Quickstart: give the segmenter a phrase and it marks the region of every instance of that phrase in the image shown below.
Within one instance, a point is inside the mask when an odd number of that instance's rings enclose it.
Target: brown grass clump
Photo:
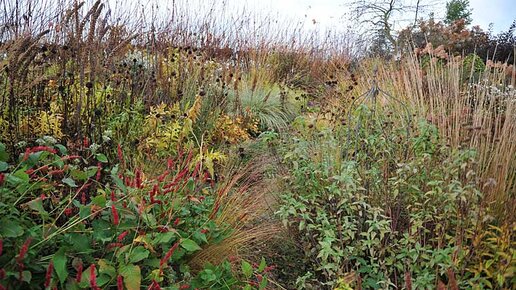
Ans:
[[[477,182],[483,190],[485,205],[491,208],[491,215],[508,218],[509,222],[514,219],[513,213],[516,208],[516,201],[514,197],[516,190],[516,133],[516,92],[514,88],[515,78],[506,74],[506,66],[491,67],[480,73],[472,72],[470,67],[465,67],[461,58],[451,58],[446,62],[442,63],[430,61],[428,66],[422,68],[420,59],[413,55],[409,55],[399,63],[392,62],[372,61],[363,67],[378,66],[378,79],[380,86],[405,102],[414,112],[414,116],[424,118],[438,127],[441,136],[451,148],[471,148],[476,150],[478,163],[475,171],[478,175]],[[365,91],[368,82],[361,82],[358,91]],[[363,76],[372,78],[370,70],[366,69]]]
[[[220,188],[218,192],[218,199],[216,204],[220,204],[220,213],[213,219],[218,225],[227,226],[231,231],[230,236],[219,244],[211,244],[202,250],[193,257],[190,263],[193,269],[201,269],[206,262],[218,264],[227,259],[233,260],[245,259],[255,261],[259,255],[255,254],[268,248],[267,242],[275,238],[282,229],[280,224],[270,217],[271,207],[274,202],[268,190],[269,187],[262,171],[266,160],[255,160],[249,165],[242,167],[228,165],[225,176],[230,177],[220,184]]]

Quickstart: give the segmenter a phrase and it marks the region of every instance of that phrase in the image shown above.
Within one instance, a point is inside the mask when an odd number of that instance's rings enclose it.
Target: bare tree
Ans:
[[[356,0],[352,2],[352,19],[361,24],[366,24],[369,31],[374,31],[374,36],[376,41],[381,40],[392,49],[396,50],[397,44],[397,39],[394,26],[395,20],[400,22],[413,20],[415,25],[421,12],[427,9],[439,1],[433,0],[417,0],[413,1],[403,0]],[[414,18],[410,17],[414,14]]]

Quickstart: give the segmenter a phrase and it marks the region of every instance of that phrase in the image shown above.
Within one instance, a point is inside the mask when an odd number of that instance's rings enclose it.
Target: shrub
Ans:
[[[157,176],[148,175],[139,168],[132,170],[128,168],[122,152],[118,152],[119,164],[108,160],[105,154],[89,149],[82,156],[69,154],[64,146],[57,144],[49,144],[28,148],[11,164],[7,163],[9,156],[0,142],[0,208],[3,213],[0,240],[3,247],[0,253],[0,267],[3,276],[0,285],[8,288],[41,289],[43,285],[51,288],[55,286],[70,289],[113,287],[120,283],[130,290],[164,283],[175,289],[193,289],[199,287],[214,289],[226,289],[240,285],[249,289],[263,289],[267,283],[264,260],[260,267],[252,268],[243,260],[241,269],[235,269],[234,264],[207,265],[199,273],[190,269],[189,260],[205,246],[219,243],[231,235],[232,229],[229,225],[215,220],[226,201],[217,196],[207,180],[208,173],[200,168],[200,164],[192,159],[193,155],[186,152],[168,160],[166,169]]]
[[[421,121],[413,138],[397,137],[402,131],[391,130],[374,123],[365,123],[351,142],[343,144],[340,138],[329,131],[301,132],[285,150],[284,156],[289,170],[287,185],[278,214],[287,226],[293,227],[299,231],[299,240],[304,250],[308,273],[298,273],[301,288],[312,287],[329,289],[342,284],[338,278],[352,277],[351,282],[356,287],[375,288],[401,287],[409,284],[418,289],[435,289],[437,282],[466,287],[471,272],[463,271],[471,262],[471,255],[482,255],[469,251],[471,247],[476,248],[476,244],[469,242],[465,235],[467,231],[478,232],[478,211],[483,212],[480,203],[481,193],[476,183],[474,151],[468,150],[452,150],[439,141],[437,130],[431,124]],[[352,160],[342,159],[337,156],[352,156]],[[481,275],[485,279],[494,284],[494,279]],[[511,275],[509,269],[501,275]]]

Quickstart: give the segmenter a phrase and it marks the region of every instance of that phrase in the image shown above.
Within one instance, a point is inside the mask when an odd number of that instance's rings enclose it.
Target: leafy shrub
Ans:
[[[241,269],[234,269],[234,264],[208,265],[198,273],[193,272],[188,265],[190,259],[205,246],[222,242],[232,231],[230,226],[214,221],[224,201],[219,198],[206,179],[208,175],[192,157],[192,153],[180,153],[176,158],[168,159],[165,171],[157,176],[148,176],[139,168],[130,171],[120,148],[118,154],[118,164],[109,161],[105,155],[92,149],[85,151],[83,155],[70,155],[64,145],[50,144],[27,148],[11,165],[4,145],[0,143],[0,208],[3,213],[0,237],[2,248],[0,255],[1,286],[9,288],[38,289],[57,286],[68,289],[103,288],[122,284],[128,289],[139,289],[145,285],[151,289],[165,283],[174,289],[208,288],[213,289],[228,289],[239,285],[248,289],[264,289],[267,283],[265,275],[265,260],[259,267],[253,268],[244,260]]]
[[[468,254],[477,256],[482,254],[471,252],[470,247],[476,248],[474,243],[468,242],[464,232],[477,231],[480,193],[475,181],[474,152],[469,150],[453,150],[443,145],[439,140],[436,128],[424,121],[420,122],[413,137],[402,134],[405,130],[385,123],[387,116],[380,114],[379,123],[356,120],[364,125],[353,134],[350,142],[343,144],[340,136],[350,136],[329,131],[301,131],[285,149],[285,161],[290,169],[285,193],[278,214],[287,226],[296,228],[299,233],[299,240],[305,252],[305,262],[311,269],[306,273],[299,273],[299,288],[330,288],[344,285],[340,278],[352,276],[351,283],[357,287],[379,289],[405,286],[409,283],[417,289],[435,289],[438,283],[467,287],[471,273],[461,271],[470,264],[471,258]],[[511,270],[507,268],[502,277],[511,277]],[[362,113],[367,120],[370,113],[367,108]],[[348,132],[345,126],[334,130],[342,132]],[[493,284],[495,279],[482,276]],[[507,285],[509,281],[505,278],[501,285]],[[342,156],[353,156],[350,161]]]

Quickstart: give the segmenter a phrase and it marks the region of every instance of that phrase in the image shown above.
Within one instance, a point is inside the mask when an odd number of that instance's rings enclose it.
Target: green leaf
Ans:
[[[5,238],[14,238],[23,235],[23,229],[17,221],[11,219],[5,218],[1,220],[0,235]]]
[[[9,166],[7,165],[9,164],[3,161],[0,161],[0,172],[6,171],[7,170]]]
[[[68,152],[65,146],[64,146],[60,144],[57,144],[53,146],[57,147],[62,155],[67,155],[68,153]]]
[[[108,162],[108,158],[106,157],[107,156],[101,153],[97,153],[99,154],[96,154],[96,159],[101,162],[103,163],[107,163]]]
[[[193,237],[196,241],[200,241],[204,243],[208,243],[207,239],[206,234],[201,233],[200,231],[196,231],[193,235]]]
[[[261,290],[266,289],[268,282],[267,278],[265,277],[263,277],[259,284],[259,290]]]
[[[89,206],[80,205],[79,210],[79,217],[82,219],[84,219],[88,217],[91,213],[91,207]]]
[[[193,252],[199,250],[201,250],[201,247],[194,241],[190,239],[184,239],[182,240],[180,245],[189,252]]]
[[[69,243],[73,245],[74,250],[78,252],[91,252],[91,247],[92,241],[91,243],[91,238],[89,235],[81,233],[71,233],[67,234],[69,238]]]
[[[116,277],[116,271],[115,267],[111,265],[110,261],[103,259],[99,259],[98,263],[99,265],[99,273],[108,275],[109,277],[114,278]]]
[[[242,272],[247,279],[248,279],[252,276],[253,272],[253,270],[252,265],[248,262],[244,260],[243,259],[241,267],[242,271]]]
[[[262,257],[261,261],[258,268],[258,272],[262,272],[265,269],[266,265],[266,261],[264,257]]]
[[[124,192],[128,191],[127,190],[126,187],[124,183],[112,170],[111,174],[111,178],[119,189],[120,189]],[[114,166],[113,170],[115,168]]]
[[[130,262],[132,263],[136,263],[147,258],[149,255],[149,251],[147,250],[142,246],[137,246],[139,247],[134,248],[130,254],[129,259]]]
[[[65,253],[65,247],[61,247],[54,255],[53,258],[54,268],[56,272],[61,284],[63,284],[68,276],[67,268],[66,263],[67,263],[67,259]]]
[[[193,178],[189,178],[188,183],[187,181],[186,189],[187,187],[189,191],[193,191],[195,188],[195,182]]]
[[[105,207],[106,205],[106,196],[103,194],[101,194],[96,196],[90,201],[95,205],[96,205],[100,207]]]
[[[38,212],[42,217],[46,217],[48,216],[48,212],[44,209],[42,202],[42,199],[38,198],[35,199],[27,203],[28,207],[33,210]]]
[[[32,273],[29,271],[23,271],[21,277],[22,275],[22,279],[21,280],[30,284],[30,283],[32,279]]]
[[[63,178],[62,181],[65,185],[66,184],[71,187],[77,187],[77,186],[74,180],[73,179],[68,177],[69,178]]]
[[[6,148],[5,144],[1,143],[0,144],[0,161],[6,162],[7,160],[8,162],[9,156],[7,152],[6,153]]]
[[[120,267],[119,271],[120,275],[124,278],[124,283],[127,289],[130,290],[138,290],[140,289],[141,281],[141,271],[139,267],[140,266],[133,265],[129,264],[131,265],[124,265]]]

